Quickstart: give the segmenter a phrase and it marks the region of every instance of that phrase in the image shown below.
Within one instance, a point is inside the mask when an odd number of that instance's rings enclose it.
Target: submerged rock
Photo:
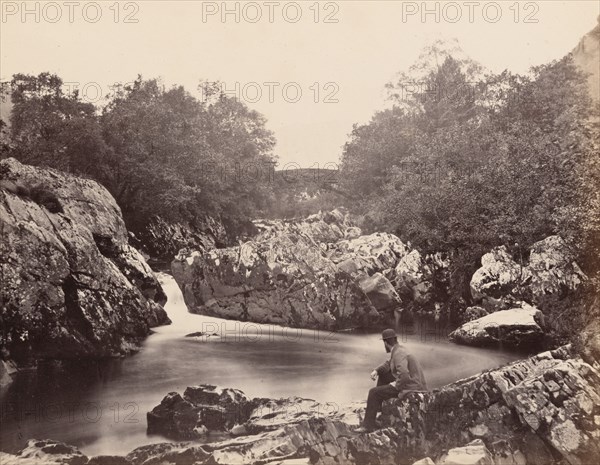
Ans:
[[[39,359],[97,358],[119,356],[136,350],[140,341],[149,334],[151,327],[170,322],[161,306],[165,297],[160,285],[140,254],[128,244],[128,235],[118,206],[106,189],[95,182],[51,170],[24,165],[13,159],[1,161],[3,177],[23,187],[17,190],[3,187],[0,191],[0,226],[3,232],[1,244],[2,288],[2,326],[7,329],[2,336],[3,357],[14,360],[20,365],[34,363]]]
[[[463,344],[482,346],[494,344],[500,344],[511,347],[535,346],[540,343],[544,336],[544,331],[540,324],[543,319],[542,312],[534,307],[525,305],[524,308],[517,308],[495,312],[470,321],[464,324],[449,335],[451,341]]]

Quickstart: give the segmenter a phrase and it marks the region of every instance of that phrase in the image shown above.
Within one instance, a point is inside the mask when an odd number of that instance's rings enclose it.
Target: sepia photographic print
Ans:
[[[596,1],[503,0],[448,1],[286,0],[256,1],[144,0],[0,1],[0,465],[596,465],[600,463],[600,3]]]

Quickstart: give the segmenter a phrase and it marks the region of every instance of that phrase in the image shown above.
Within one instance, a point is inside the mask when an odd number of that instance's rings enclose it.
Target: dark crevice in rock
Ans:
[[[109,259],[115,258],[118,254],[118,246],[115,245],[113,239],[110,237],[104,236],[94,233],[93,232],[92,236],[97,247],[101,254],[105,257]]]
[[[82,334],[89,340],[94,340],[95,338],[93,326],[83,313],[80,305],[78,293],[78,284],[71,274],[63,282],[62,287],[65,297],[65,301],[66,315],[72,329]]]

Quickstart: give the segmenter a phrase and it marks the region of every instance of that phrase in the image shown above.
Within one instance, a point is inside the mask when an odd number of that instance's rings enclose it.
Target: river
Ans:
[[[139,353],[121,360],[94,363],[21,373],[9,387],[0,391],[0,448],[13,452],[23,447],[28,439],[55,439],[78,446],[86,455],[125,454],[139,446],[166,440],[159,436],[146,436],[146,413],[159,403],[168,392],[182,392],[188,386],[205,383],[238,388],[253,397],[278,397],[299,396],[326,402],[342,403],[363,399],[373,383],[368,376],[372,369],[387,358],[378,334],[332,333],[222,320],[189,313],[174,278],[165,273],[158,274],[168,298],[165,308],[172,321],[171,325],[157,328],[145,341]],[[402,336],[402,343],[421,361],[430,389],[518,359],[515,353],[453,345],[433,334]],[[196,331],[221,333],[221,337],[184,337]]]

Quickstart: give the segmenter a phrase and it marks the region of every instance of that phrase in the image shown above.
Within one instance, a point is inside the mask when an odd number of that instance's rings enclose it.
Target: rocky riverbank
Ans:
[[[11,381],[7,373],[16,367],[35,365],[39,360],[95,359],[125,355],[134,351],[154,326],[167,324],[169,320],[162,306],[166,299],[161,287],[141,254],[128,244],[128,234],[118,206],[106,189],[95,182],[52,170],[24,165],[13,159],[0,162],[0,207],[2,287],[1,334],[0,334],[3,382]]]
[[[389,326],[418,317],[446,336],[450,329],[447,307],[450,258],[442,254],[424,255],[391,233],[363,234],[344,210],[316,214],[302,220],[256,221],[259,234],[235,247],[205,251],[181,250],[171,265],[173,274],[184,295],[186,303],[191,312],[236,320],[278,324],[286,326],[335,330],[352,328]],[[459,312],[465,325],[450,335],[454,342],[475,345],[500,344],[504,347],[543,348],[547,331],[545,311],[556,302],[568,300],[587,279],[575,261],[569,246],[558,236],[550,236],[532,245],[526,259],[518,264],[505,247],[497,247],[481,257],[481,267],[475,271],[470,282],[473,306],[465,308]]]
[[[132,465],[171,464],[299,464],[438,464],[488,465],[595,464],[599,458],[600,416],[600,365],[597,359],[587,361],[579,357],[569,345],[447,385],[436,391],[424,393],[411,393],[386,402],[379,420],[381,429],[369,434],[356,434],[354,430],[364,414],[364,402],[350,405],[323,404],[307,399],[251,399],[239,390],[202,385],[187,388],[184,394],[169,393],[158,406],[148,413],[148,433],[162,434],[178,442],[154,444],[137,448],[124,457],[86,457],[74,447],[51,441],[31,440],[26,448],[17,455],[0,454],[3,464],[125,464]],[[188,442],[191,438],[203,442]]]

